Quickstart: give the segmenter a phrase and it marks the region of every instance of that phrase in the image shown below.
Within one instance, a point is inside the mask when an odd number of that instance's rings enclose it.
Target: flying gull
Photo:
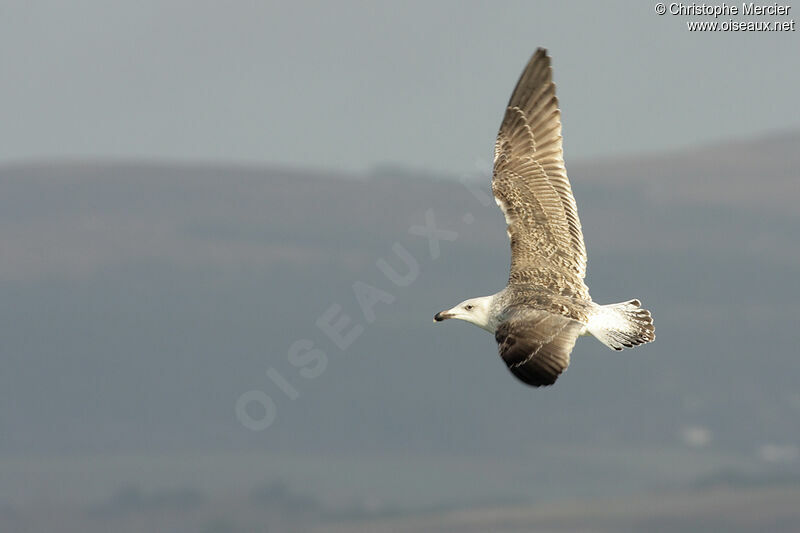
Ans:
[[[534,387],[552,385],[569,364],[570,355],[578,336],[591,334],[611,349],[620,350],[653,341],[655,337],[652,316],[636,299],[606,306],[594,303],[584,282],[587,258],[577,207],[566,173],[563,157],[560,114],[550,60],[545,49],[539,48],[532,57],[521,75],[507,106],[495,145],[492,192],[505,217],[511,248],[511,265],[508,286],[496,294],[467,300],[434,316],[436,322],[454,317],[472,323],[494,334],[501,357],[513,374],[523,382]]]

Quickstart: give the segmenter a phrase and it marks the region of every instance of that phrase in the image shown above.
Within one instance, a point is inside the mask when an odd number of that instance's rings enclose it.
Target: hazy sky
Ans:
[[[503,107],[528,56],[541,44],[551,50],[564,115],[567,159],[665,149],[800,127],[797,98],[800,93],[800,42],[798,33],[689,33],[683,16],[657,16],[652,1],[606,2],[395,2],[220,2],[143,0],[135,2],[0,2],[0,163],[42,157],[145,157],[273,163],[356,170],[387,162],[456,173],[469,172],[488,158]],[[737,20],[777,20],[739,16]]]

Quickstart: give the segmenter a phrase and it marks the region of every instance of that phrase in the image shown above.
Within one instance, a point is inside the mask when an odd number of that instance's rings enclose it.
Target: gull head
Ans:
[[[487,296],[485,297],[474,298],[463,301],[453,308],[439,312],[434,317],[434,322],[440,322],[447,319],[459,319],[476,325],[488,331],[493,331],[490,309],[493,296]]]

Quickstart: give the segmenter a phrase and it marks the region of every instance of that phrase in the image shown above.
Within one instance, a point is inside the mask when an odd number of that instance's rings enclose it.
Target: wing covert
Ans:
[[[567,317],[540,310],[528,310],[515,313],[499,326],[495,334],[499,353],[509,369],[519,380],[533,387],[552,385],[569,364],[571,352],[583,326],[580,322]]]

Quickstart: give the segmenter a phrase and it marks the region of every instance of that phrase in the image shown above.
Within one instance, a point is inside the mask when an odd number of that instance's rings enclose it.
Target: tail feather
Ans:
[[[588,331],[605,345],[615,350],[621,350],[625,347],[629,348],[653,341],[655,337],[653,321],[651,314],[648,310],[642,308],[639,300],[634,299],[626,302],[601,306],[590,316],[586,327]]]

